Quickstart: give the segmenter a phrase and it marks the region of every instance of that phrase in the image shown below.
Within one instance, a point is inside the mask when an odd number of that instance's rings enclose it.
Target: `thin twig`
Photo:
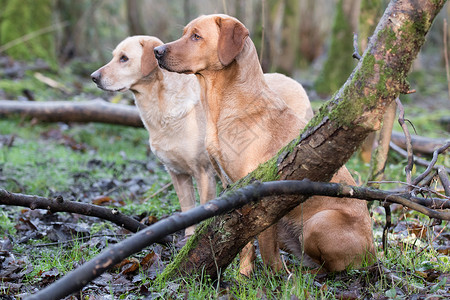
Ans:
[[[390,142],[390,148],[399,154],[406,158],[407,158],[408,155],[407,152],[400,147],[395,144],[396,143]],[[416,164],[427,167],[430,163],[430,162],[420,158],[416,157],[414,157],[414,160]],[[450,168],[446,167],[444,167],[447,172],[450,173]],[[434,165],[433,169],[437,170],[437,167],[435,166]]]
[[[44,34],[57,30],[57,29],[65,27],[69,25],[69,22],[65,21],[67,22],[62,22],[58,24],[54,24],[52,25],[27,34],[19,38],[13,40],[5,44],[0,47],[0,53],[1,53],[11,48],[27,41]]]
[[[430,163],[424,172],[415,178],[413,182],[412,180],[412,185],[416,185],[422,181],[431,171],[436,163],[438,158],[438,155],[445,152],[446,150],[450,148],[450,141],[444,145],[433,152],[433,157]]]
[[[97,237],[127,237],[131,235],[132,234],[95,234],[93,235],[92,235],[81,237],[70,239],[71,240],[53,242],[47,243],[38,244],[34,244],[33,247],[44,247],[55,246],[59,246],[67,244],[73,244],[74,242],[88,240],[86,239],[91,239]]]
[[[450,181],[447,173],[444,167],[442,166],[438,166],[437,168],[437,172],[442,184],[446,196],[450,197]]]
[[[170,182],[166,184],[158,190],[148,197],[143,199],[141,202],[142,203],[147,201],[153,198],[170,187],[172,186],[172,182]]]
[[[395,181],[391,181],[383,180],[385,181],[369,182],[367,183],[395,183],[405,185],[409,187],[409,188],[420,189],[421,192],[425,191],[431,193],[432,193],[440,197],[450,200],[450,197],[440,193],[434,190],[419,186],[406,183],[407,182]],[[417,199],[419,197],[412,196],[409,198],[413,199]],[[435,200],[439,200],[437,199],[432,199]],[[438,199],[441,200],[443,199]]]
[[[406,125],[404,117],[404,108],[398,96],[395,101],[396,101],[398,109],[399,109],[399,116],[398,121],[402,128],[403,132],[404,132],[406,141],[405,142],[407,150],[408,155],[407,160],[407,166],[405,167],[406,179],[407,183],[411,185],[411,173],[413,166],[414,162],[413,149],[412,151],[411,137],[410,133]]]
[[[385,210],[386,217],[386,221],[385,225],[383,229],[382,236],[382,247],[385,254],[387,254],[387,244],[388,232],[390,228],[392,225],[392,218],[390,206],[388,203],[384,203],[383,206]]]
[[[443,227],[433,239],[418,252],[415,256],[415,257],[419,257],[419,255],[431,245],[441,234],[447,227],[447,225],[446,223]]]
[[[356,32],[355,31],[353,38],[353,43],[354,51],[352,55],[352,57],[358,60],[362,59],[361,58],[361,55],[359,53],[358,40],[358,36]]]

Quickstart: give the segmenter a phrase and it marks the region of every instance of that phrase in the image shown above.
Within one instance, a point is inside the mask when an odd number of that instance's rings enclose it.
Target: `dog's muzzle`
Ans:
[[[165,45],[161,45],[159,46],[154,48],[154,53],[160,67],[166,69],[168,68],[165,66],[164,59],[167,52],[167,46]]]
[[[101,77],[101,73],[100,70],[98,70],[96,71],[91,74],[91,78],[94,83],[98,85],[96,86],[100,86]]]

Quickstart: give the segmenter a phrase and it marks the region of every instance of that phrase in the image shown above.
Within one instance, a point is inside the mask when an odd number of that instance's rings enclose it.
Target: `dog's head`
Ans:
[[[113,59],[107,64],[91,74],[91,78],[98,87],[104,90],[111,91],[117,91],[124,92],[131,88],[143,78],[149,76],[158,66],[153,50],[155,47],[164,44],[160,40],[155,37],[147,36],[133,36],[127,38],[120,43],[113,52]]]
[[[181,73],[199,73],[204,70],[219,70],[232,63],[238,54],[242,51],[245,41],[249,34],[248,29],[239,21],[235,18],[221,14],[200,16],[189,23],[185,28],[181,38],[173,42],[156,47],[154,51],[160,67],[164,68],[170,71]]]

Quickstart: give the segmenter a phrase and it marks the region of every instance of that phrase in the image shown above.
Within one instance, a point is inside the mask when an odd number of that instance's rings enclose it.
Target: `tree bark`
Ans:
[[[143,127],[137,108],[133,106],[118,104],[113,104],[100,100],[84,101],[80,102],[62,101],[40,102],[25,102],[5,100],[0,100],[0,116],[7,116],[17,114],[35,118],[42,121],[53,122],[97,122],[138,127]]]
[[[379,23],[365,53],[351,76],[331,100],[326,103],[300,136],[288,145],[276,156],[236,183],[234,187],[244,186],[255,179],[265,181],[277,179],[299,180],[307,178],[313,181],[329,181],[332,176],[349,158],[369,133],[379,129],[385,110],[396,98],[400,93],[408,91],[406,76],[425,39],[427,33],[436,15],[446,1],[405,0],[391,2]],[[180,273],[191,274],[198,272],[216,278],[219,272],[227,267],[244,245],[250,241],[259,233],[273,224],[300,203],[306,200],[305,196],[280,196],[263,198],[258,204],[244,206],[240,211],[234,211],[203,224],[170,266],[165,271],[160,278],[173,277]]]

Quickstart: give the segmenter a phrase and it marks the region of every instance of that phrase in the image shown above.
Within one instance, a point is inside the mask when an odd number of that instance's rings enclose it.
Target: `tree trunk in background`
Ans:
[[[336,10],[331,37],[331,41],[326,60],[318,77],[315,83],[315,89],[318,94],[325,95],[329,95],[335,92],[345,81],[353,69],[356,63],[352,57],[353,49],[353,33],[356,32],[358,21],[359,6],[360,0],[339,0],[336,6]]]
[[[60,22],[68,22],[68,26],[64,27],[57,35],[57,49],[60,62],[64,63],[72,58],[87,55],[92,56],[93,48],[98,50],[104,46],[99,44],[99,33],[97,28],[96,30],[95,11],[101,5],[102,0],[89,1],[83,0],[72,1],[70,0],[56,0],[56,11]],[[106,61],[106,58],[102,56],[103,52],[99,52],[100,61]]]
[[[358,33],[359,47],[360,54],[362,54],[367,47],[369,37],[371,36],[376,27],[378,21],[381,16],[386,5],[384,0],[361,0],[359,19],[359,27],[357,33]]]
[[[371,162],[371,171],[369,175],[368,181],[380,180],[382,176],[387,156],[387,152],[389,148],[390,135],[384,130],[383,134],[377,134],[373,133],[368,136],[361,146],[360,158],[366,163]],[[367,47],[368,39],[372,34],[375,29],[377,22],[381,16],[385,6],[384,0],[361,0],[361,7],[360,11],[358,36],[359,42],[359,51],[361,55]],[[387,118],[388,122],[391,122],[395,116],[396,108],[392,108],[387,111],[391,115]],[[374,156],[372,156],[373,148],[377,139],[379,149],[374,152]],[[393,124],[385,124],[383,126],[387,126],[392,128]],[[383,141],[379,139],[389,139]],[[383,153],[386,156],[383,158]],[[391,105],[395,106],[397,105],[393,104]]]
[[[280,58],[284,59],[282,42],[283,40],[283,26],[286,7],[285,0],[281,0],[275,2],[271,9],[270,14],[271,26],[266,32],[268,33],[267,37],[268,41],[270,54],[269,59],[270,65],[269,72],[273,72],[277,69],[279,62]]]
[[[127,21],[130,35],[141,35],[145,34],[145,31],[142,24],[140,10],[141,12],[141,7],[138,3],[137,0],[127,0],[126,2],[127,16]]]
[[[359,62],[352,75],[330,101],[325,104],[309,124],[309,126],[298,139],[294,140],[273,158],[260,166],[253,172],[235,184],[234,187],[244,186],[254,179],[264,181],[280,179],[287,180],[308,178],[313,181],[328,181],[332,176],[351,156],[355,150],[369,133],[379,129],[385,110],[401,92],[409,89],[406,78],[412,63],[423,44],[427,33],[436,15],[446,1],[427,0],[405,0],[391,2],[369,43],[368,50]],[[301,202],[307,199],[303,196],[294,197],[278,196],[264,198],[259,203],[245,206],[238,211],[234,211],[203,223],[181,251],[172,264],[168,266],[158,280],[163,280],[183,274],[209,276],[215,278],[229,265],[245,244],[252,240],[255,236],[276,222]]]
[[[10,0],[3,3],[2,0],[0,31],[0,45],[4,45],[9,42],[26,37],[27,35],[35,33],[37,35],[32,38],[24,41],[13,47],[6,50],[7,55],[17,59],[33,60],[39,57],[52,65],[55,65],[56,59],[54,44],[54,36],[52,32],[52,0],[43,0],[39,1],[31,0]],[[40,31],[46,33],[37,34]]]

